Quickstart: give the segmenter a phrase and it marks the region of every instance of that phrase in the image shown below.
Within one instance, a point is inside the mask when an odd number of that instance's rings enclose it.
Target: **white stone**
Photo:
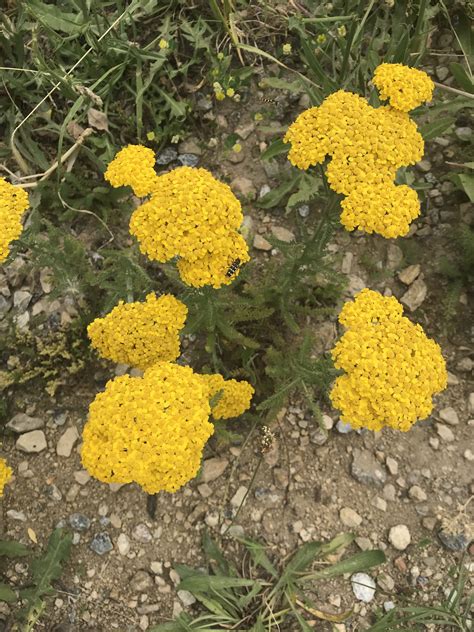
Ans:
[[[63,433],[59,440],[57,444],[56,451],[58,456],[66,457],[70,456],[72,451],[75,444],[79,438],[79,436],[76,426],[71,426]]]
[[[394,476],[398,474],[398,462],[393,458],[389,456],[389,457],[386,458],[386,464],[388,471],[389,469],[390,474],[394,475]]]
[[[193,605],[196,601],[195,597],[192,594],[192,593],[186,590],[179,590],[178,589],[177,594],[181,602],[185,607]]]
[[[345,507],[340,510],[339,516],[341,520],[344,525],[350,528],[354,528],[358,526],[362,523],[362,518],[357,512],[350,508]]]
[[[440,410],[439,415],[441,419],[446,423],[450,425],[459,425],[459,418],[457,412],[452,407],[448,407]]]
[[[451,429],[443,424],[437,423],[436,426],[437,433],[442,440],[447,442],[451,442],[454,441],[454,435]]]
[[[120,534],[117,539],[117,547],[120,554],[120,555],[125,556],[129,553],[131,546],[129,537],[124,533],[120,533]]]
[[[351,578],[352,589],[356,599],[365,603],[371,602],[374,597],[375,593],[376,585],[374,580],[370,576],[365,573],[355,573]]]
[[[34,431],[23,434],[17,439],[16,444],[16,448],[24,452],[29,453],[38,453],[47,448],[47,444],[45,435],[42,430],[34,430]]]
[[[244,499],[248,492],[248,488],[244,486],[240,486],[237,490],[234,495],[230,501],[230,503],[233,507],[238,508],[242,505]]]
[[[295,240],[295,235],[289,230],[283,227],[273,226],[271,229],[273,236],[282,242],[289,243]]]
[[[404,305],[408,307],[410,311],[414,311],[422,304],[425,299],[427,295],[427,287],[421,274],[411,285],[409,289],[403,295],[400,300]]]
[[[419,502],[423,502],[427,500],[427,496],[423,489],[417,485],[414,485],[409,489],[408,494],[410,498]]]
[[[269,251],[272,249],[272,245],[264,238],[260,235],[258,234],[254,236],[253,247],[259,250]]]
[[[398,550],[402,551],[406,549],[409,545],[411,541],[411,536],[408,527],[405,525],[401,524],[395,526],[390,529],[389,534],[389,540],[393,547]]]
[[[474,414],[474,392],[473,392],[471,393],[470,393],[468,401],[468,410],[469,414]]]
[[[411,285],[420,274],[421,268],[419,264],[414,264],[416,265],[411,265],[401,271],[398,275],[399,280],[406,285]]]
[[[220,477],[228,466],[230,462],[224,458],[216,458],[211,458],[204,461],[202,466],[201,479],[203,483],[208,483],[213,481]]]
[[[470,449],[466,449],[463,455],[466,460],[470,462],[474,461],[474,454]]]
[[[6,424],[6,428],[18,434],[29,432],[39,429],[43,427],[45,423],[43,419],[29,416],[24,413],[18,413]]]

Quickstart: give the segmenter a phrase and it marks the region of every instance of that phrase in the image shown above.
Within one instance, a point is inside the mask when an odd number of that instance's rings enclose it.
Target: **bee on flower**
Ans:
[[[183,166],[158,176],[154,170],[155,157],[153,150],[140,146],[128,146],[120,151],[108,167],[104,177],[114,186],[130,185],[138,197],[150,196],[147,200],[135,209],[130,219],[130,231],[138,240],[141,252],[153,260],[164,262],[177,258],[177,267],[182,280],[187,284],[196,287],[208,285],[218,288],[233,281],[238,274],[239,270],[230,278],[226,274],[233,261],[238,259],[242,265],[249,261],[248,246],[238,230],[243,220],[240,202],[232,192],[229,186],[216,180],[208,170]]]

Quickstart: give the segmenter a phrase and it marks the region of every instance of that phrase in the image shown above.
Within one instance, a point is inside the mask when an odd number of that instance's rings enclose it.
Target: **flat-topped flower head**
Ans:
[[[216,288],[232,283],[239,272],[240,266],[249,261],[248,247],[242,235],[234,231],[230,231],[228,235],[212,246],[213,250],[202,257],[191,261],[187,258],[178,259],[177,267],[182,280],[188,285],[195,287],[210,285]]]
[[[225,380],[220,374],[200,375],[208,389],[208,393],[211,400],[218,394],[217,402],[212,407],[212,416],[216,419],[225,419],[239,416],[249,408],[252,397],[254,393],[254,389],[247,381],[238,381],[234,379]]]
[[[393,64],[385,63],[378,66],[375,71],[373,82],[379,91],[382,100],[388,100],[392,107],[403,112],[407,112],[422,104],[431,100],[434,88],[434,83],[426,72],[400,64]]]
[[[341,221],[348,230],[358,228],[367,232],[376,232],[390,238],[404,235],[408,232],[410,222],[419,215],[420,207],[418,196],[405,185],[398,186],[393,183],[400,167],[416,164],[423,156],[424,143],[415,123],[409,117],[407,113],[390,106],[373,107],[368,104],[367,100],[355,94],[340,90],[327,97],[319,107],[314,107],[304,111],[288,129],[284,140],[292,145],[288,157],[293,165],[301,169],[307,169],[330,158],[327,168],[327,179],[331,189],[347,197],[342,203],[343,211]],[[410,77],[413,69],[406,69]]]
[[[6,260],[9,254],[11,242],[18,238],[21,234],[23,228],[21,220],[24,213],[29,205],[28,195],[22,188],[11,184],[0,176],[0,263]]]
[[[153,150],[140,145],[129,145],[119,151],[108,167],[104,175],[105,179],[114,187],[127,186],[131,187],[136,196],[141,197],[145,196],[151,193],[155,185],[157,176],[154,168],[156,159]]]
[[[403,308],[394,297],[385,297],[369,289],[363,289],[352,302],[345,303],[338,320],[347,330],[331,352],[336,367],[345,373],[337,378],[330,394],[333,405],[341,411],[341,419],[356,429],[362,427],[377,431],[385,427],[406,431],[419,419],[424,419],[433,411],[432,396],[445,388],[447,384],[446,366],[438,344],[427,337],[420,325],[411,323],[409,319],[403,316]]]
[[[172,295],[163,295],[158,297],[153,293],[149,293],[144,302],[125,303],[121,301],[112,311],[103,318],[97,318],[88,327],[88,333],[93,347],[97,349],[102,357],[145,370],[160,361],[174,361],[180,354],[179,333],[184,326],[187,314],[187,307]]]
[[[161,491],[174,492],[196,476],[200,466],[204,445],[213,433],[214,427],[209,421],[210,409],[208,391],[203,380],[188,367],[162,362],[146,370],[143,377],[121,376],[108,382],[104,392],[98,394],[90,406],[88,419],[83,432],[82,463],[89,473],[100,481],[122,483],[136,482],[148,493],[153,494]]]
[[[11,467],[9,467],[5,459],[0,458],[0,497],[2,497],[4,492],[4,487],[10,480],[13,474],[13,471]]]
[[[153,169],[155,159],[152,151],[140,146],[129,146],[118,153],[106,172],[106,178],[115,186],[130,184],[137,195],[150,195],[148,199],[135,210],[130,221],[130,232],[137,238],[141,252],[149,258],[163,263],[177,258],[179,270],[185,283],[197,287],[211,285],[217,288],[232,281],[239,273],[238,266],[232,275],[227,274],[228,267],[238,258],[242,264],[249,260],[248,248],[238,231],[243,219],[240,203],[227,184],[217,181],[207,169],[182,166],[158,176]],[[137,165],[141,160],[142,166],[140,171]]]

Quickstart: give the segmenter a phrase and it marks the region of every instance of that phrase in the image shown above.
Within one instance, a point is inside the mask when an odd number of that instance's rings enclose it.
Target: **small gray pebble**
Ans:
[[[467,550],[468,542],[467,538],[462,534],[449,534],[441,530],[438,534],[439,539],[445,548],[452,551],[463,551]]]
[[[298,212],[301,217],[304,218],[308,217],[310,212],[310,208],[309,205],[305,204],[302,205],[298,207]]]
[[[72,528],[77,531],[82,531],[86,530],[90,527],[91,523],[90,519],[86,516],[82,514],[78,513],[74,513],[69,516],[69,523]]]
[[[177,159],[178,153],[176,149],[169,146],[159,153],[156,158],[156,164],[161,166],[169,164]]]
[[[351,425],[340,420],[336,423],[336,428],[339,433],[344,434],[351,433],[352,429]]]
[[[189,167],[196,167],[199,161],[199,157],[197,155],[190,153],[184,153],[178,156],[178,160],[181,164],[181,165]]]
[[[102,532],[95,535],[90,544],[90,549],[96,553],[102,555],[112,550],[113,546],[109,534],[106,532]]]

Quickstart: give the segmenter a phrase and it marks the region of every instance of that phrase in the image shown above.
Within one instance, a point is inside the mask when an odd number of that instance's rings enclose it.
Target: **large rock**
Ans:
[[[372,454],[367,450],[354,449],[351,467],[351,473],[353,477],[361,483],[369,485],[374,485],[381,486],[385,483],[386,477],[386,473],[384,469]]]
[[[18,413],[6,424],[6,428],[18,434],[29,432],[42,428],[45,424],[44,420],[36,417],[31,417],[23,413]]]
[[[39,430],[34,430],[34,431],[23,434],[17,439],[16,446],[17,449],[27,453],[38,453],[47,448],[47,444],[45,435],[43,431]]]

